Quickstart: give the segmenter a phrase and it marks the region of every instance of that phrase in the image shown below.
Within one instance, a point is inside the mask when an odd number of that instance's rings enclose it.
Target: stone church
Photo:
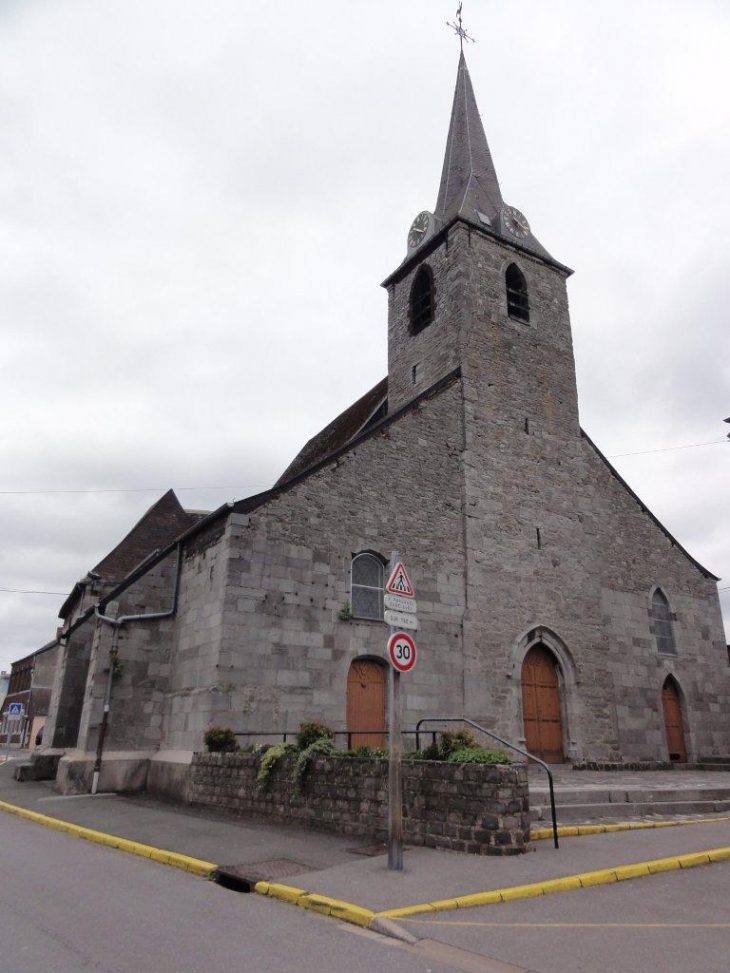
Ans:
[[[272,489],[201,516],[184,512],[172,494],[167,497],[167,533],[93,598],[77,598],[65,617],[45,744],[66,750],[59,773],[67,788],[87,786],[95,764],[105,787],[149,787],[173,793],[211,723],[251,735],[296,730],[302,720],[316,718],[355,734],[355,743],[380,742],[386,721],[387,677],[383,592],[390,552],[397,549],[406,565],[418,600],[418,664],[402,679],[406,730],[423,718],[467,716],[551,762],[685,762],[730,751],[728,660],[715,578],[662,526],[580,428],[566,282],[572,271],[544,249],[523,213],[504,201],[462,53],[436,207],[416,216],[408,232],[406,256],[384,283],[388,296],[388,376],[306,444]]]

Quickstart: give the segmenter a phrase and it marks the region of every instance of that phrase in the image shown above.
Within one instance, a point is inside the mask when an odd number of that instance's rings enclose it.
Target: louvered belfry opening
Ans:
[[[416,275],[411,289],[410,302],[410,321],[411,333],[414,335],[419,333],[433,321],[435,309],[435,296],[432,272],[427,265],[422,265]]]
[[[525,322],[529,322],[529,304],[526,280],[518,266],[513,263],[507,269],[505,277],[506,284],[508,312],[509,316]]]

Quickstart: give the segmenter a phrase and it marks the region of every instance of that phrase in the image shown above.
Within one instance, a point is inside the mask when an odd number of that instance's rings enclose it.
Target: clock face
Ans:
[[[505,229],[515,237],[523,239],[530,233],[530,227],[528,222],[524,215],[515,207],[505,206],[502,211],[502,222]]]
[[[425,240],[432,225],[432,219],[431,214],[427,211],[422,211],[414,220],[410,228],[408,236],[408,245],[410,249],[416,248]]]

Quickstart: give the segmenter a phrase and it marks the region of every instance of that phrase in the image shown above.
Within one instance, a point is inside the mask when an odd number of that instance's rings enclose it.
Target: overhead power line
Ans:
[[[68,592],[57,592],[41,590],[23,589],[0,587],[0,592],[47,595],[57,595],[64,596],[68,594]]]
[[[18,490],[0,490],[0,496],[21,495],[68,495],[122,493],[165,493],[170,486],[149,488],[94,488],[72,489]],[[703,443],[689,444],[674,446],[609,455],[608,459],[613,459],[715,445],[730,445],[730,440],[718,440]],[[208,491],[231,491],[262,488],[267,489],[267,483],[251,483],[232,485],[218,486],[204,485],[200,486],[174,487],[175,492]]]
[[[0,495],[36,495],[59,494],[94,494],[117,493],[139,493],[143,492],[164,493],[171,487],[167,486],[152,488],[112,488],[90,489],[63,489],[41,490],[0,490]],[[242,484],[230,486],[212,486],[178,487],[173,488],[176,492],[209,490],[222,491],[258,488],[266,485],[260,484]]]
[[[613,454],[607,458],[611,459],[620,458],[629,456],[642,455],[653,453],[672,451],[691,448],[695,448],[720,444],[726,445],[730,445],[729,441],[724,439],[702,443],[690,444],[646,450],[621,454]]]

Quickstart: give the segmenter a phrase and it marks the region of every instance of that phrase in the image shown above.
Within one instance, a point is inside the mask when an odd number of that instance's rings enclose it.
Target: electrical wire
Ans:
[[[726,439],[709,442],[668,447],[632,452],[621,454],[612,454],[608,459],[613,459],[646,454],[672,451],[677,450],[715,445],[719,444],[730,445],[730,441]]]
[[[68,592],[57,592],[41,590],[21,589],[0,587],[0,592],[47,595],[55,595],[64,596],[68,594]]]
[[[51,495],[56,494],[67,495],[90,494],[125,493],[165,493],[170,487],[156,487],[154,488],[117,488],[36,490],[0,490],[0,496],[21,495]],[[723,439],[709,442],[666,447],[618,454],[611,454],[608,458],[613,459],[716,445],[730,445],[730,440]],[[262,488],[266,489],[267,485],[261,482],[255,483],[220,486],[196,486],[174,487],[175,492],[206,491],[226,491]]]

